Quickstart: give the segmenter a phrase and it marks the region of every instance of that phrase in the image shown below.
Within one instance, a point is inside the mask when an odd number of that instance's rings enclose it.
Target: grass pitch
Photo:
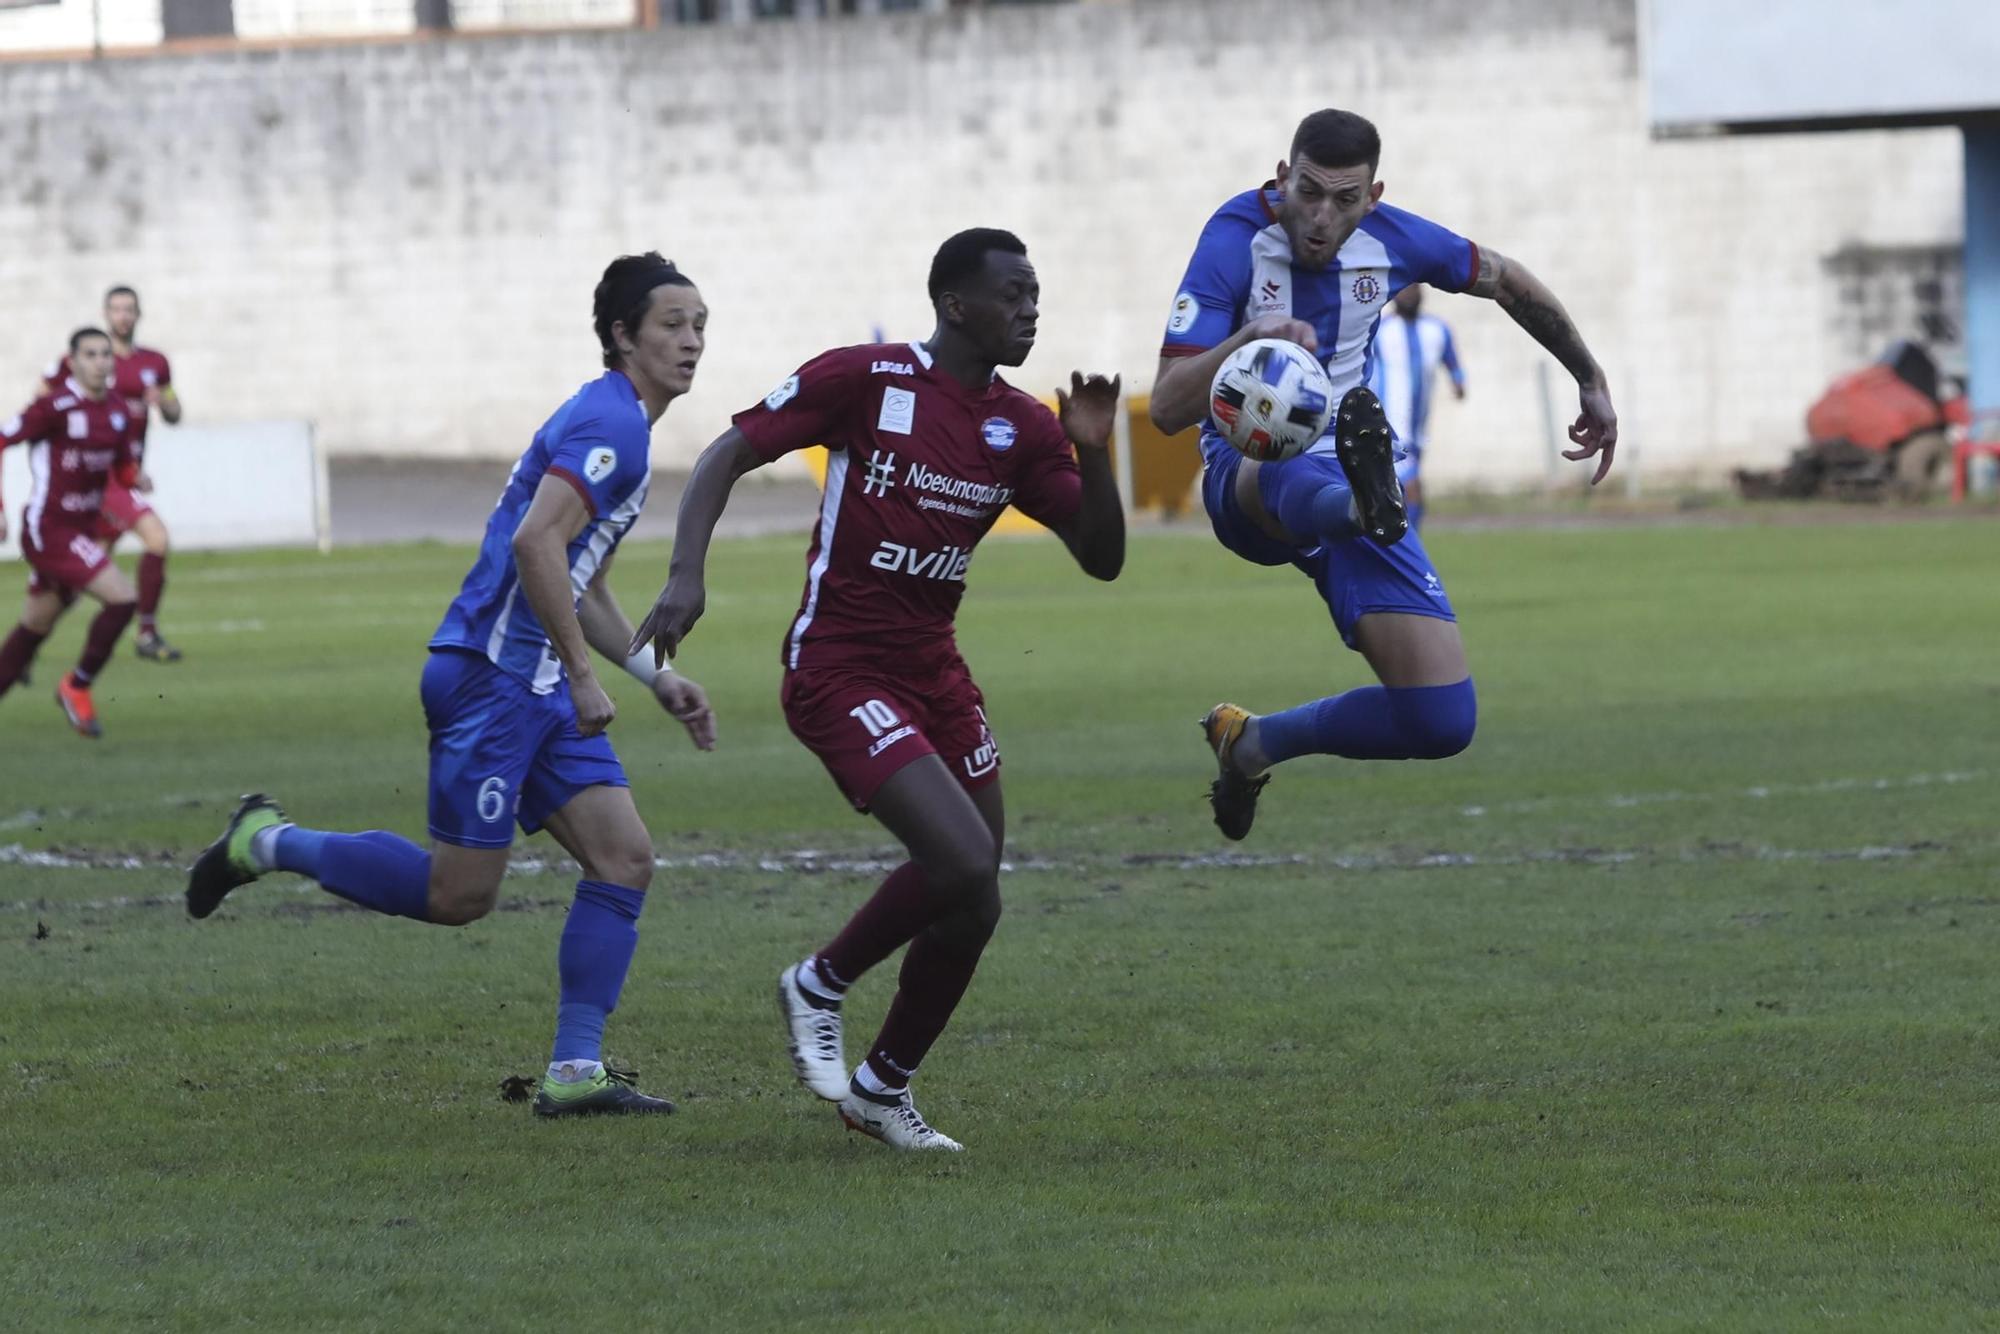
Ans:
[[[1142,537],[1116,586],[1088,582],[1052,541],[993,542],[977,556],[960,641],[987,691],[1010,802],[1008,914],[965,1005],[919,1078],[920,1106],[970,1151],[912,1160],[851,1135],[791,1080],[769,994],[778,968],[824,938],[877,880],[886,838],[852,814],[777,715],[778,644],[802,582],[802,539],[718,544],[708,613],[682,660],[716,697],[723,749],[703,757],[622,677],[614,735],[663,860],[609,1051],[683,1106],[670,1120],[546,1125],[496,1096],[503,1075],[538,1073],[553,1024],[555,944],[572,879],[534,839],[497,915],[460,931],[379,919],[276,876],[201,924],[183,918],[178,871],[248,788],[271,790],[306,824],[423,833],[422,647],[469,557],[448,547],[175,559],[165,626],[190,657],[167,669],[122,656],[100,686],[101,744],[69,736],[46,693],[82,635],[75,617],[45,650],[35,686],[0,701],[0,1274],[16,1326],[519,1328],[582,1321],[693,1328],[1973,1329],[2000,1326],[2000,1066],[1996,1061],[2000,524],[1938,521],[1884,526],[1430,533],[1465,628],[1481,696],[1480,736],[1465,757],[1429,765],[1302,760],[1279,771],[1250,842],[1227,846],[1208,825],[1197,716],[1219,697],[1267,710],[1363,681],[1299,576],[1240,565],[1197,534]],[[635,612],[657,587],[665,552],[631,548],[612,577]],[[891,964],[856,988],[849,1050],[871,1034],[894,984]]]

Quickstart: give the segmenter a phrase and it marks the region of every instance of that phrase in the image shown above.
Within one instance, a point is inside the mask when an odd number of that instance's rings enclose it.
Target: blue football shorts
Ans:
[[[1291,564],[1312,579],[1344,643],[1354,648],[1354,628],[1363,615],[1380,612],[1422,615],[1449,621],[1457,619],[1428,555],[1414,530],[1387,549],[1362,537],[1299,550],[1271,537],[1242,513],[1235,499],[1236,473],[1244,457],[1218,435],[1203,430],[1203,499],[1216,537],[1223,546],[1246,561],[1267,566]],[[1338,460],[1332,454],[1315,454],[1261,465],[1257,480],[1267,511],[1275,512],[1287,487],[1307,487],[1316,490],[1331,482],[1346,483]]]
[[[580,736],[566,679],[550,694],[539,695],[480,655],[456,649],[433,649],[422,675],[421,694],[430,736],[429,832],[440,841],[463,847],[502,848],[512,844],[514,822],[531,835],[578,793],[592,786],[630,786],[606,735]]]

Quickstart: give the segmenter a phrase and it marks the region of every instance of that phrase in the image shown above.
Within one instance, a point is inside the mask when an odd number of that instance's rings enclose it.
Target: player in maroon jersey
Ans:
[[[116,356],[111,391],[125,400],[127,414],[137,423],[138,461],[143,469],[143,453],[151,409],[157,407],[169,425],[180,422],[184,408],[172,383],[171,367],[164,353],[135,344],[136,326],[141,315],[138,295],[132,287],[120,285],[109,289],[104,300],[104,316]],[[177,662],[182,652],[159,635],[155,618],[164,589],[169,540],[165,524],[140,491],[114,477],[105,492],[99,538],[109,550],[126,531],[134,532],[144,546],[138,569],[138,633],[135,646],[140,657],[159,662]],[[71,370],[68,357],[50,369],[43,392],[54,393]]]
[[[31,570],[22,618],[0,648],[0,696],[16,683],[64,609],[81,593],[103,604],[90,626],[78,665],[58,683],[56,698],[73,728],[89,738],[102,735],[89,689],[136,610],[136,591],[97,537],[105,490],[115,477],[129,486],[141,480],[137,460],[137,433],[123,398],[110,389],[114,355],[110,336],[92,327],[72,334],[67,362],[71,369],[55,392],[39,396],[19,415],[0,423],[0,448],[25,441],[30,447],[31,493],[22,517],[22,549]],[[5,533],[5,511],[0,507],[0,536]]]
[[[899,1148],[957,1150],[961,1145],[927,1125],[913,1106],[907,1083],[961,999],[1000,914],[998,870],[1004,827],[997,749],[980,692],[954,644],[954,620],[975,546],[1009,503],[1056,531],[1087,574],[1110,581],[1124,563],[1124,520],[1105,447],[1120,403],[1119,381],[1073,373],[1058,416],[996,375],[996,366],[1020,366],[1034,345],[1040,290],[1022,242],[1005,231],[979,229],[952,236],[935,255],[928,284],[938,323],[928,342],[845,347],[816,357],[724,432],[700,457],[681,502],[669,580],[632,644],[673,654],[705,609],[704,564],[710,537],[736,478],[791,451],[819,443],[829,447],[829,467],[801,605],[782,644],[784,716],[857,810],[874,814],[910,853],[829,945],[781,973],[778,997],[799,1079],[818,1096],[838,1103],[845,1123]],[[850,1080],[842,1052],[841,1003],[848,986],[907,942],[898,991],[878,1037]]]

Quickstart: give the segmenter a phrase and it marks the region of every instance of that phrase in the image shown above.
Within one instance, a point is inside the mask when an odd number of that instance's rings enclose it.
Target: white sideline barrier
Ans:
[[[148,498],[166,523],[175,550],[314,545],[325,551],[330,545],[330,514],[324,458],[315,447],[311,424],[300,420],[168,427],[156,421],[149,436],[145,466],[155,485]],[[0,559],[19,559],[22,516],[31,494],[27,445],[14,445],[0,451],[0,474],[8,523]]]

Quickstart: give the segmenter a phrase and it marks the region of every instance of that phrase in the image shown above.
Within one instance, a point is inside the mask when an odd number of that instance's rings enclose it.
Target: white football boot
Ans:
[[[838,1004],[823,1007],[799,987],[795,975],[797,966],[788,966],[781,974],[777,990],[778,1005],[785,1022],[789,1050],[799,1081],[818,1097],[831,1102],[842,1102],[848,1095],[849,1077],[844,1063],[842,1015]]]
[[[878,1095],[851,1085],[839,1106],[839,1115],[849,1129],[863,1133],[899,1150],[962,1152],[963,1145],[929,1126],[915,1108],[908,1088],[895,1095]]]

